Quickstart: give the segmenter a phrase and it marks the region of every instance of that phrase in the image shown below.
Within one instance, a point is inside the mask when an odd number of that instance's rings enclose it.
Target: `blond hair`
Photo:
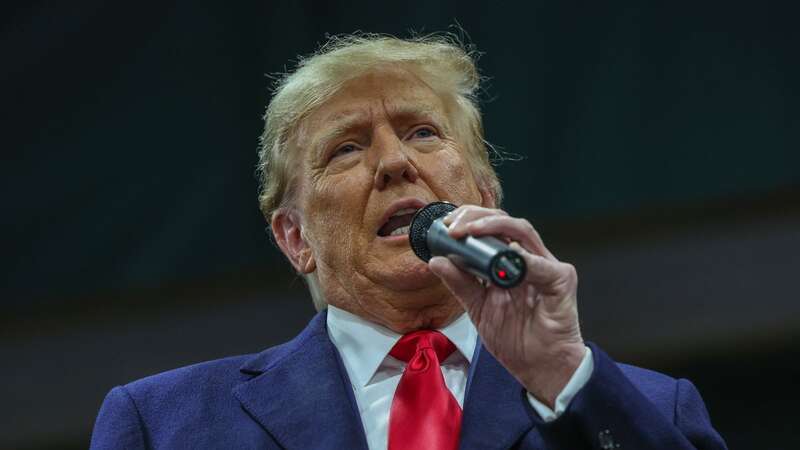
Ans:
[[[298,172],[291,170],[295,156],[287,144],[299,123],[317,107],[333,96],[347,81],[370,72],[396,68],[402,68],[411,71],[454,107],[453,121],[456,137],[466,148],[466,158],[478,184],[489,191],[498,207],[502,199],[502,190],[489,154],[490,149],[497,156],[502,156],[484,140],[482,120],[478,103],[481,78],[475,64],[476,53],[452,34],[438,34],[402,39],[386,35],[357,33],[349,35],[333,37],[312,55],[300,59],[295,70],[278,76],[274,89],[274,94],[264,116],[265,126],[261,139],[257,169],[260,186],[259,193],[260,208],[269,225],[275,211],[290,204],[297,184],[292,177]],[[321,306],[314,294],[316,306]]]

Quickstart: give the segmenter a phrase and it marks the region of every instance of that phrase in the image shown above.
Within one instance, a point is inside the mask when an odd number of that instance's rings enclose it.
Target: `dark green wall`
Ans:
[[[124,5],[99,2],[81,4],[34,3],[3,16],[3,63],[1,90],[4,107],[4,215],[2,230],[7,256],[1,302],[26,309],[79,299],[96,292],[108,292],[277,264],[283,260],[265,240],[264,224],[257,210],[253,170],[269,80],[263,74],[283,71],[298,54],[311,52],[327,35],[358,30],[406,34],[408,30],[437,31],[459,22],[483,55],[478,64],[490,78],[483,104],[489,141],[526,158],[498,167],[507,193],[507,210],[536,219],[585,218],[676,206],[769,191],[800,183],[798,82],[796,7],[758,4],[631,2],[627,5],[598,2],[532,2],[516,6],[460,1],[389,6],[373,2],[238,2],[235,7],[217,2],[156,2]]]

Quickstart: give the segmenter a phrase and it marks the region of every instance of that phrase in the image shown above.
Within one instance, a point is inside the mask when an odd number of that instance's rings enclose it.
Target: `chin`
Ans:
[[[383,263],[380,271],[376,276],[374,280],[393,290],[400,291],[406,291],[417,290],[428,287],[433,287],[441,283],[439,278],[430,271],[427,264],[421,260],[409,249],[404,254],[382,259]]]

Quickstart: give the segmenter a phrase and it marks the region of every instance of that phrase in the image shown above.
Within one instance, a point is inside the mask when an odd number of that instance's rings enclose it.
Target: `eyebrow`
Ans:
[[[324,126],[330,124],[331,128],[326,131],[313,142],[314,147],[321,153],[330,141],[342,136],[353,130],[370,122],[369,115],[359,110],[341,112],[334,115],[323,122]]]
[[[362,110],[348,110],[333,115],[325,120],[324,124],[331,124],[331,128],[314,140],[313,144],[316,149],[318,154],[322,153],[330,141],[345,135],[357,128],[365,126],[371,122],[370,115]],[[449,125],[445,118],[434,106],[423,103],[408,103],[390,107],[389,114],[391,123],[401,122],[416,118],[430,118],[437,122],[445,131],[449,131]]]

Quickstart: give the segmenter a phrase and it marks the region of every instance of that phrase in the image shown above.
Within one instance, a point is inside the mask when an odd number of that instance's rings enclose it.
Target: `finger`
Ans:
[[[519,242],[523,248],[532,253],[540,255],[552,260],[557,260],[544,244],[539,234],[528,220],[520,218],[494,215],[496,216],[485,216],[466,224],[465,228],[467,233],[473,236],[489,235],[508,238],[509,240]]]
[[[462,205],[454,210],[444,217],[443,222],[446,225],[450,228],[459,223],[463,222],[464,218],[468,216],[473,216],[481,212],[485,214],[489,213],[489,208],[480,207],[475,205]]]
[[[467,310],[477,301],[482,298],[485,288],[474,276],[460,269],[446,257],[436,256],[429,260],[428,264],[431,271],[440,278],[445,285],[459,300]]]
[[[552,296],[561,296],[568,293],[576,288],[577,278],[574,267],[572,265],[553,260],[528,252],[516,242],[512,242],[509,247],[518,252],[525,260],[527,267],[526,280],[535,286],[538,291],[544,294]]]
[[[505,216],[509,214],[499,209],[486,208],[474,205],[465,205],[456,209],[443,219],[443,223],[448,226],[448,234],[452,237],[457,239],[467,234],[467,225],[473,221],[482,217],[494,215]]]

